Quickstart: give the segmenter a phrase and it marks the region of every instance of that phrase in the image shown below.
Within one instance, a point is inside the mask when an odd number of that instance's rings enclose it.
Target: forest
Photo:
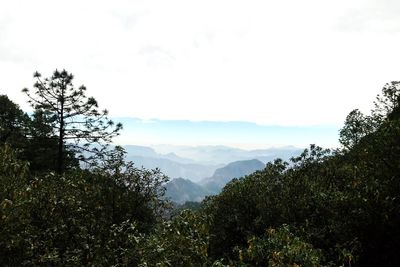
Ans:
[[[197,206],[192,203],[176,210],[164,196],[167,177],[157,169],[151,170],[140,168],[124,159],[126,153],[120,146],[112,146],[112,139],[119,134],[123,126],[108,119],[108,110],[100,110],[96,99],[86,96],[85,86],[75,87],[73,74],[56,70],[51,77],[45,78],[35,72],[33,89],[24,89],[23,93],[34,111],[28,114],[5,95],[0,95],[0,266],[252,266],[349,266],[400,266],[400,82],[388,82],[374,101],[374,107],[368,115],[356,109],[349,113],[339,134],[340,147],[331,151],[312,144],[299,155],[286,162],[280,159],[267,163],[264,169],[229,182],[218,195],[208,197]]]

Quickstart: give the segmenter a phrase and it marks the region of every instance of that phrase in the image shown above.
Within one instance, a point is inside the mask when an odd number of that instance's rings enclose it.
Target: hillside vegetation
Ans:
[[[121,147],[102,151],[86,161],[86,169],[77,164],[80,152],[69,148],[69,142],[61,143],[65,147],[61,149],[57,145],[54,125],[47,120],[52,118],[44,104],[36,113],[36,117],[29,117],[5,96],[1,97],[0,118],[0,266],[398,266],[400,261],[400,157],[400,82],[391,82],[385,86],[375,102],[375,107],[368,116],[355,109],[347,117],[340,133],[341,148],[332,151],[313,145],[289,162],[278,159],[268,163],[265,168],[244,177],[230,181],[218,195],[206,198],[196,211],[186,210],[171,212],[169,203],[164,198],[165,184],[168,178],[159,171],[139,168],[124,160],[125,152]],[[51,159],[62,150],[62,165]],[[38,147],[49,153],[38,153]]]

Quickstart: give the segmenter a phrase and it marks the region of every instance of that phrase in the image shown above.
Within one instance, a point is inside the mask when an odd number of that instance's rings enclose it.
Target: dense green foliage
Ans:
[[[234,180],[226,186],[221,194],[205,201],[204,212],[213,219],[210,228],[210,254],[215,260],[222,257],[238,261],[237,249],[244,250],[253,236],[263,239],[264,229],[281,227],[289,224],[292,231],[297,237],[321,251],[320,263],[324,265],[369,266],[397,266],[400,259],[398,252],[400,245],[400,201],[399,197],[400,187],[400,117],[398,113],[400,97],[399,83],[392,83],[385,86],[382,96],[378,97],[375,108],[370,116],[362,115],[358,110],[350,113],[340,134],[343,149],[331,152],[313,145],[289,164],[280,160],[268,164],[265,169],[243,178]],[[264,262],[269,261],[268,255],[265,255]],[[289,264],[300,264],[297,260]]]
[[[303,266],[398,266],[400,261],[400,160],[400,83],[392,82],[383,88],[382,95],[378,97],[371,115],[365,115],[356,109],[350,113],[340,134],[342,148],[332,151],[313,145],[287,163],[279,159],[267,164],[264,169],[228,183],[219,195],[207,198],[199,207],[190,202],[185,206],[194,209],[170,211],[164,196],[166,177],[158,170],[141,169],[124,160],[125,151],[119,146],[106,154],[89,169],[82,170],[72,165],[62,174],[33,171],[29,168],[44,159],[22,156],[33,152],[33,132],[27,127],[39,122],[37,138],[43,133],[52,132],[52,125],[46,123],[46,114],[37,113],[31,119],[9,102],[0,117],[2,142],[0,149],[0,266]],[[36,149],[40,148],[41,139],[36,139]]]
[[[17,146],[14,148],[19,148],[24,145],[22,144],[27,132],[28,132],[27,125],[28,116],[14,103],[5,95],[0,95],[0,142],[3,143],[7,142],[15,144]]]
[[[90,171],[72,171],[61,176],[52,173],[28,178],[26,164],[14,159],[11,150],[6,146],[0,152],[1,159],[0,174],[1,184],[0,225],[1,233],[0,238],[1,266],[9,266],[53,264],[73,266],[89,264],[110,266],[124,262],[134,262],[135,258],[127,257],[135,251],[134,235],[139,232],[144,233],[149,231],[161,217],[161,212],[164,204],[162,200],[163,190],[161,185],[166,181],[166,177],[156,170],[152,171],[137,169],[130,166],[124,166],[124,171],[110,174],[107,170],[116,166],[107,163],[100,169]],[[128,236],[131,231],[133,236]]]

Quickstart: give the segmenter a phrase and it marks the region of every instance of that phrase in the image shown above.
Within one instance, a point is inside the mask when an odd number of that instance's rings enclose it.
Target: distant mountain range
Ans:
[[[133,145],[125,145],[124,148],[129,156],[138,156],[148,158],[168,159],[169,160],[180,163],[185,164],[195,163],[196,161],[192,159],[180,157],[175,154],[176,153],[170,152],[163,154],[157,153],[152,147]]]
[[[286,160],[293,156],[299,155],[304,149],[291,146],[277,147],[264,149],[248,150],[224,146],[187,146],[165,145],[156,145],[152,148],[162,154],[163,154],[172,152],[181,158],[190,159],[198,163],[215,165],[218,164],[227,164],[236,161],[257,159],[265,163],[275,159],[276,158],[281,158]]]
[[[173,202],[182,203],[186,201],[201,201],[205,196],[219,193],[226,183],[235,178],[239,178],[264,168],[266,162],[270,161],[278,157],[287,160],[291,157],[298,155],[303,150],[291,146],[279,148],[273,148],[253,150],[246,150],[223,146],[199,146],[195,147],[166,145],[159,145],[151,147],[132,145],[123,146],[127,153],[127,160],[132,161],[136,166],[151,169],[158,168],[172,180],[166,186],[167,190],[166,194]]]
[[[254,150],[246,150],[223,146],[199,146],[193,147],[189,146],[157,145],[152,147],[132,145],[123,146],[127,153],[127,160],[134,162],[136,166],[143,167],[150,169],[158,168],[171,179],[176,178],[182,178],[197,182],[213,175],[215,170],[224,166],[232,162],[246,160],[256,159],[264,163],[279,157],[286,160],[293,156],[300,154],[302,149],[289,146],[280,148],[273,148]]]
[[[166,197],[172,201],[181,204],[187,201],[201,201],[205,196],[210,195],[218,194],[224,186],[234,178],[239,178],[250,174],[265,167],[265,164],[258,160],[254,159],[252,160],[238,161],[230,163],[224,167],[217,169],[211,177],[204,179],[198,183],[193,182],[187,179],[179,178],[171,180],[166,186]]]
[[[127,153],[127,160],[134,162],[135,165],[140,166],[150,169],[158,168],[165,174],[172,179],[173,178],[178,178],[182,177],[194,181],[198,181],[213,174],[216,169],[223,165],[202,164],[198,163],[194,160],[180,157],[171,152],[166,154],[160,154],[150,147],[129,145],[124,147]]]

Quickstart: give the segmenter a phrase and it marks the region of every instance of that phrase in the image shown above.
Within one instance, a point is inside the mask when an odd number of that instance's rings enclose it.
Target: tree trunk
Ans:
[[[64,153],[63,149],[64,145],[63,143],[64,139],[64,96],[66,85],[65,87],[63,83],[61,90],[61,94],[60,105],[61,105],[60,110],[60,115],[59,113],[60,119],[59,137],[58,142],[58,152],[57,169],[57,173],[60,174],[64,171],[64,157],[63,153]]]

